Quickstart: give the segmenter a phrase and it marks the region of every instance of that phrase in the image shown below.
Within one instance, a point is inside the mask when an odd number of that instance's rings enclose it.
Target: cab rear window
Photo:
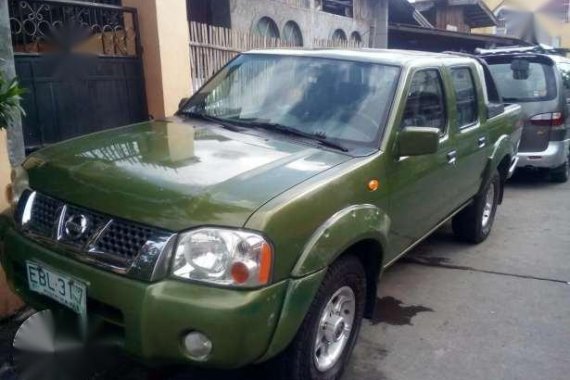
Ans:
[[[552,65],[540,62],[529,62],[529,67],[528,77],[523,79],[514,75],[511,65],[511,61],[497,63],[489,62],[489,67],[504,100],[510,102],[524,102],[545,101],[554,99],[557,94],[555,76]]]

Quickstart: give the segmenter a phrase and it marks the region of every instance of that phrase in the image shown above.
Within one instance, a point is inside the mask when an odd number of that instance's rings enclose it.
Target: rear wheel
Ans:
[[[489,235],[491,231],[495,216],[502,184],[499,172],[495,172],[481,193],[476,196],[472,204],[463,210],[453,218],[452,224],[455,235],[462,240],[474,243],[479,243],[485,240]]]
[[[568,181],[570,173],[570,166],[568,161],[566,161],[563,165],[557,168],[551,170],[550,174],[550,178],[552,182],[560,183],[564,183]]]
[[[295,338],[287,350],[276,359],[278,374],[281,379],[294,380],[339,380],[353,348],[360,329],[365,307],[366,289],[366,276],[361,263],[355,256],[344,256],[330,267],[304,320]]]

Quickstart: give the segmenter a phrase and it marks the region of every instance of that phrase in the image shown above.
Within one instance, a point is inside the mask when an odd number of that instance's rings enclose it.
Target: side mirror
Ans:
[[[189,98],[187,97],[183,98],[182,98],[179,103],[178,108],[179,110],[188,102]]]
[[[488,104],[487,105],[487,118],[489,119],[497,116],[503,113],[505,109],[505,107],[503,103],[490,103]]]
[[[435,153],[438,151],[440,138],[440,130],[436,128],[422,127],[406,127],[399,133],[398,144],[398,153],[400,157],[407,156],[417,156]]]

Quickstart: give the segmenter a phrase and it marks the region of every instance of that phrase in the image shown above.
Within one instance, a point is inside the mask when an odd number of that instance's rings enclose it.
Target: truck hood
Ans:
[[[347,155],[313,147],[276,136],[234,132],[210,123],[199,121],[185,121],[177,118],[169,121],[149,122],[101,132],[60,143],[34,153],[24,163],[32,189],[68,202],[114,216],[174,231],[178,231],[198,225],[211,225],[242,226],[253,212],[272,198],[316,175],[350,159]]]

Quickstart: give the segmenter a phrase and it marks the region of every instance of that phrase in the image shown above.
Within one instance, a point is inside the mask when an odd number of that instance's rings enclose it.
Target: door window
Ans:
[[[447,121],[445,105],[445,98],[443,88],[443,84],[439,70],[433,69],[417,71],[413,76],[411,87],[408,96],[404,113],[402,128],[411,126],[418,127],[430,127],[439,129],[442,135],[445,133]]]
[[[460,129],[470,126],[477,122],[478,118],[478,106],[476,89],[471,69],[467,68],[455,68],[451,70],[452,80],[456,97],[457,123]]]

